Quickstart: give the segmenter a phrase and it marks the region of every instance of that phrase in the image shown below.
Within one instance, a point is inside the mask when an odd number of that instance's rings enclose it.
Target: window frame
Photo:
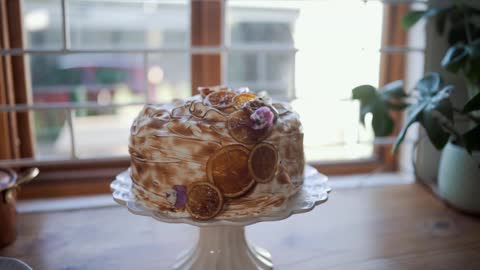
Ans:
[[[0,152],[0,159],[27,158],[34,156],[33,145],[32,114],[29,112],[14,113],[10,112],[0,112],[0,125],[2,132],[0,132],[0,142],[2,145]],[[0,58],[0,105],[4,105],[27,104],[31,103],[32,99],[29,89],[29,72],[28,66],[23,56],[15,56],[5,55]],[[17,48],[23,48],[23,35],[17,35],[14,33],[22,33],[21,10],[21,1],[2,1],[0,4],[0,28],[1,32],[0,39],[0,49]]]
[[[109,185],[114,176],[129,166],[129,158],[71,160],[62,162],[52,162],[48,161],[37,163],[41,173],[36,181],[22,187],[21,198],[58,197],[98,194],[110,192]],[[223,45],[225,0],[192,0],[190,4],[190,46],[205,47],[205,50],[191,51],[191,78],[192,94],[197,94],[197,87],[203,85],[218,85],[222,83],[223,62],[226,56],[223,51],[207,50],[212,47],[219,47]],[[12,159],[12,167],[22,169],[34,155],[34,148],[32,122],[32,113],[27,110],[20,112],[0,112],[0,145],[5,146],[0,148],[0,159]],[[25,55],[16,55],[2,54],[0,60],[0,87],[0,105],[32,104],[31,92],[29,88],[29,69]],[[365,173],[376,171],[397,171],[397,156],[391,154],[391,144],[376,144],[372,158],[348,161],[328,162],[311,162],[309,163],[327,175]],[[2,31],[0,38],[0,49],[23,48],[23,36],[14,33],[22,33],[22,15],[21,0],[1,1],[0,11],[1,16],[0,27]],[[405,47],[407,38],[406,33],[400,26],[401,17],[409,10],[409,4],[385,4],[384,11],[382,41],[381,47]],[[380,86],[390,81],[404,78],[405,54],[394,50],[391,52],[383,52],[381,56],[380,71]],[[397,124],[403,120],[400,113],[392,113]],[[68,32],[64,29],[64,44],[68,44]],[[14,161],[19,158],[27,159],[25,165]],[[66,0],[62,0],[62,5],[66,5]],[[18,138],[19,142],[13,138]]]

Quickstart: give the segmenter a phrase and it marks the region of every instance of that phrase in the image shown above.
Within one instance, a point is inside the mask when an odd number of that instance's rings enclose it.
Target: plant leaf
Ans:
[[[372,126],[376,137],[377,136],[382,137],[390,135],[393,131],[394,127],[394,123],[385,105],[382,100],[379,99],[375,104],[372,111]]]
[[[409,29],[410,28],[414,25],[427,14],[427,11],[411,11],[405,15],[402,19],[402,25],[405,29]]]
[[[469,13],[469,14],[476,15],[480,15],[480,9],[477,8],[467,4],[463,3],[462,5],[465,11]]]
[[[444,34],[447,20],[449,13],[449,11],[454,7],[450,7],[448,8],[444,8],[438,11],[435,22],[436,29],[439,34],[442,35]]]
[[[449,99],[450,95],[454,89],[453,86],[448,85],[440,89],[441,81],[439,74],[435,73],[430,73],[426,75],[417,83],[415,88],[421,92],[421,98],[417,104],[410,106],[407,119],[396,140],[393,149],[395,153],[404,139],[408,129],[414,122],[419,121],[426,129],[430,139],[435,146],[442,147],[448,140],[449,134],[444,131],[435,114],[438,113],[442,115],[445,114],[444,118],[451,119],[453,120],[453,109]]]
[[[433,96],[431,98],[429,102],[432,103],[433,106],[440,106],[443,101],[448,100],[449,102],[449,98],[453,91],[454,91],[454,87],[451,85],[447,85],[440,90]]]
[[[469,51],[472,58],[479,58],[480,56],[480,38],[473,41],[469,44],[468,45]]]
[[[467,151],[471,154],[473,150],[480,150],[480,125],[477,125],[477,126],[467,132],[463,135],[463,140],[465,144]]]
[[[419,121],[425,129],[428,136],[433,145],[439,150],[443,148],[448,141],[450,134],[443,129],[442,122],[444,118],[453,121],[453,110],[449,99],[443,99],[439,104],[429,103],[422,112],[421,117]]]
[[[467,102],[463,109],[464,114],[465,113],[469,113],[473,111],[480,110],[480,92],[479,92]],[[479,139],[480,141],[480,136]]]
[[[370,85],[361,85],[352,89],[352,99],[356,99],[361,101],[365,101],[365,102],[373,100],[377,95],[377,93],[376,88]]]
[[[475,58],[477,59],[470,59],[470,61],[467,61],[463,69],[463,72],[470,82],[480,82],[480,58]]]
[[[383,86],[381,90],[381,95],[387,99],[395,98],[393,99],[395,99],[407,97],[407,95],[405,92],[403,87],[404,85],[402,80],[398,80],[389,83]]]
[[[449,98],[454,89],[452,85],[448,85],[439,90],[435,96],[425,99],[427,105],[421,113],[419,121],[424,127],[429,138],[432,143],[437,149],[441,149],[448,141],[450,134],[444,130],[444,126],[447,125],[453,126],[453,108]]]
[[[352,99],[360,100],[360,122],[365,126],[365,117],[368,113],[372,113],[372,126],[376,137],[377,136],[387,136],[391,134],[393,130],[394,123],[389,114],[387,106],[384,101],[380,96],[376,88],[370,85],[362,85],[352,89]]]
[[[422,97],[434,96],[433,95],[440,89],[442,82],[440,75],[438,73],[430,72],[432,73],[427,73],[423,78],[418,81],[414,88],[419,91]]]
[[[468,59],[469,55],[469,51],[465,45],[461,44],[457,44],[449,48],[446,53],[441,62],[442,67],[443,67],[447,70],[453,73],[457,73],[459,71],[464,67],[466,62]]]
[[[365,116],[369,113],[373,111],[374,104],[378,98],[378,94],[375,87],[374,87],[370,85],[363,85],[353,88],[352,90],[352,99],[355,99],[360,101],[360,113],[359,117],[360,117],[359,121],[365,126]]]
[[[447,37],[448,43],[451,47],[452,46],[459,43],[468,43],[468,39],[467,35],[466,26],[464,20],[465,19],[456,19],[451,22],[452,26],[451,26]],[[471,23],[469,23],[467,27],[469,28],[470,33],[475,33],[475,24]],[[459,16],[463,17],[463,14]]]
[[[424,109],[427,105],[427,101],[422,101],[424,102],[421,102],[411,106],[408,112],[408,114],[407,119],[397,137],[394,144],[393,150],[394,154],[398,149],[400,145],[403,141],[405,137],[409,127],[415,122],[419,120],[419,116]]]
[[[409,105],[409,104],[402,102],[396,102],[386,101],[387,107],[390,109],[399,111],[402,110],[406,109]]]
[[[365,118],[367,114],[372,112],[372,110],[373,104],[371,103],[365,104],[361,102],[360,103],[360,119],[359,119],[362,125],[365,126]]]
[[[409,29],[410,28],[417,23],[420,19],[425,18],[427,18],[435,16],[440,13],[443,9],[433,8],[432,8],[422,11],[411,11],[405,15],[402,19],[402,25],[405,29]]]

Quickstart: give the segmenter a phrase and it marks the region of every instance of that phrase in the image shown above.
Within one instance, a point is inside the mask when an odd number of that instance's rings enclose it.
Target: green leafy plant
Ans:
[[[373,130],[376,136],[389,136],[394,130],[394,122],[391,116],[391,111],[397,111],[407,109],[407,118],[394,144],[394,152],[404,139],[408,129],[413,123],[418,122],[425,128],[427,135],[434,146],[438,149],[442,149],[451,137],[460,145],[464,146],[469,152],[473,150],[480,150],[480,119],[477,115],[480,108],[480,10],[462,3],[456,3],[448,7],[442,8],[430,8],[426,10],[409,12],[402,20],[404,28],[410,28],[423,18],[434,18],[437,32],[442,35],[446,34],[448,43],[450,47],[446,52],[441,62],[442,67],[449,72],[456,74],[465,78],[469,89],[471,98],[463,108],[455,108],[450,100],[450,96],[455,87],[444,83],[438,73],[428,73],[417,82],[411,94],[405,93],[402,80],[390,83],[379,89],[369,85],[363,85],[356,87],[352,90],[352,98],[360,101],[360,121],[364,124],[366,115],[371,112]],[[454,114],[470,119],[473,128],[462,134],[454,123]]]

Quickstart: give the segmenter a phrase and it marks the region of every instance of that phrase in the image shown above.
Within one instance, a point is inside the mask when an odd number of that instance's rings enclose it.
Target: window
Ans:
[[[248,86],[255,91],[266,90],[274,98],[292,101],[304,124],[306,157],[327,173],[368,171],[377,168],[392,169],[396,163],[386,156],[388,146],[375,146],[370,128],[358,125],[358,104],[348,100],[350,89],[356,85],[367,83],[375,85],[402,76],[403,54],[382,54],[379,47],[404,46],[405,37],[398,39],[398,22],[400,15],[408,9],[408,5],[385,5],[378,1],[362,1],[340,2],[332,0],[322,1],[234,0],[148,0],[143,1],[115,0],[16,0],[2,2],[2,42],[0,48],[4,73],[0,85],[0,125],[4,127],[0,133],[0,143],[9,147],[0,154],[0,165],[21,166],[40,165],[42,174],[38,182],[25,189],[24,196],[79,194],[108,191],[107,183],[113,175],[128,166],[127,145],[130,124],[144,102],[163,103],[175,98],[188,98],[199,85],[226,84],[233,87]],[[393,63],[400,68],[394,72],[388,68]],[[396,40],[389,40],[395,32]]]

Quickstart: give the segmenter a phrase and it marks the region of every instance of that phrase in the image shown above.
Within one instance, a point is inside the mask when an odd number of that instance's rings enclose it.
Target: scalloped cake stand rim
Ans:
[[[317,206],[327,201],[331,189],[327,183],[328,178],[310,166],[306,165],[304,183],[299,191],[289,199],[284,208],[270,213],[232,219],[216,219],[205,221],[196,220],[189,217],[181,217],[168,215],[160,211],[146,207],[134,199],[131,190],[131,181],[129,170],[122,171],[111,184],[113,198],[117,203],[126,207],[132,214],[143,216],[149,216],[159,221],[169,223],[184,223],[199,227],[210,226],[245,226],[260,222],[283,220],[295,214],[305,213],[311,211]]]

